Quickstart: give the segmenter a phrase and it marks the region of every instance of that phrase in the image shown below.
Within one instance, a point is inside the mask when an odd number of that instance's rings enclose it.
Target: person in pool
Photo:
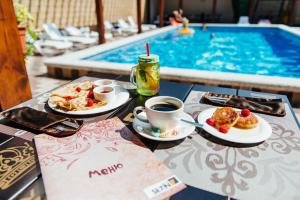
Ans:
[[[202,26],[201,30],[204,31],[208,30],[207,29],[207,27],[205,23],[203,23]]]
[[[174,10],[171,15],[170,14],[169,20],[172,25],[178,25],[178,23],[183,23],[184,19],[182,16],[183,11],[181,9],[178,11],[179,10]]]
[[[194,32],[194,30],[189,28],[188,26],[189,20],[187,18],[183,18],[182,26],[183,24],[183,26],[181,30],[179,30],[179,33],[182,34],[193,34]]]
[[[183,10],[181,9],[178,10],[180,16],[183,18],[184,18],[183,15]]]
[[[213,33],[210,34],[210,39],[213,39],[217,36]]]

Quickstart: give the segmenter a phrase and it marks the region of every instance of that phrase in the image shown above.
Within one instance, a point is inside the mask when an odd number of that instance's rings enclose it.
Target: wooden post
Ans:
[[[28,76],[26,69],[22,50],[21,43],[18,31],[16,19],[14,12],[13,1],[11,0],[1,0],[0,3],[0,55],[0,81],[1,85],[0,96],[0,108],[4,110],[14,106],[32,98],[31,93]]]
[[[160,27],[163,27],[164,25],[164,0],[160,0],[159,13],[160,13],[159,17],[160,15]]]
[[[142,29],[141,14],[141,0],[137,0],[137,21],[138,29],[138,33],[142,33]]]
[[[179,0],[178,9],[183,9],[183,0]]]
[[[212,16],[212,19],[215,20],[216,14],[216,10],[217,0],[213,0],[212,3],[212,14],[211,12]]]
[[[291,25],[293,24],[295,16],[296,6],[297,3],[296,0],[291,0],[290,8],[290,12],[288,13],[290,13],[288,19],[288,24]]]
[[[277,23],[283,22],[282,21],[282,16],[285,3],[285,0],[281,0],[280,6],[278,12]]]
[[[249,17],[250,22],[253,22],[254,21],[253,17],[254,19],[254,13],[256,1],[255,3],[256,0],[250,0],[249,5],[248,15]]]
[[[98,32],[99,34],[98,43],[101,44],[105,43],[105,31],[104,24],[103,7],[103,1],[101,0],[95,0],[96,6],[97,23]]]
[[[255,14],[259,6],[260,0],[256,0],[254,7],[253,16],[255,16]]]

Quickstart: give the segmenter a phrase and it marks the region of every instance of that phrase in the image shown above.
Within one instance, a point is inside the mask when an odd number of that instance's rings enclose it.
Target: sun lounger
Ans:
[[[104,36],[106,40],[110,40],[113,39],[113,34],[110,32],[106,32],[105,31]],[[99,37],[99,33],[94,31],[90,31],[89,34],[90,37],[94,38],[98,38]]]
[[[56,55],[64,53],[68,50],[72,48],[73,44],[72,42],[63,41],[45,40],[38,40],[33,43],[33,44],[35,48],[38,53],[45,56]]]
[[[268,19],[260,19],[258,23],[260,25],[271,25],[272,24],[270,20]]]
[[[138,29],[136,27],[132,27],[123,19],[118,19],[118,24],[120,28],[122,31],[123,32],[130,34],[134,34],[138,32]]]
[[[85,36],[82,34],[84,34],[81,30],[75,27],[71,26],[67,26],[66,28],[65,26],[65,31],[66,31],[68,35],[72,36],[76,36],[80,37]]]
[[[113,39],[113,34],[110,32],[105,32],[104,35],[105,39],[108,40]],[[98,38],[99,37],[99,33],[94,31],[93,30],[90,34],[90,37],[93,37]]]
[[[98,38],[98,32],[92,31],[90,31],[89,27],[85,27],[79,28],[81,29],[71,26],[69,26],[65,28],[65,30],[69,36],[81,37],[94,38]],[[113,35],[109,32],[105,32],[105,39],[109,39],[108,40],[113,38]]]
[[[249,17],[247,16],[241,16],[239,19],[238,24],[250,24],[249,21]]]
[[[47,35],[51,40],[66,41],[73,42],[79,45],[89,46],[97,43],[97,38],[93,38],[74,36],[66,36],[62,35],[60,31],[58,29],[55,24],[43,24],[43,28]]]
[[[80,29],[73,26],[69,26],[65,27],[65,29],[66,33],[70,36],[84,37],[88,37],[88,34],[90,33],[80,30]]]
[[[111,33],[115,36],[121,36],[123,34],[121,29],[120,28],[116,28],[111,24],[112,23],[106,20],[104,20],[104,24],[105,30],[106,32]]]
[[[142,29],[143,31],[147,31],[152,29],[156,29],[156,25],[150,24],[142,24]],[[137,28],[137,24],[135,22],[133,17],[131,16],[129,16],[128,19],[129,25],[134,28]]]
[[[89,27],[83,27],[79,28],[72,26],[69,26],[65,27],[65,29],[66,33],[70,36],[87,37],[87,38],[92,37],[98,37],[98,33],[94,31],[91,31]]]

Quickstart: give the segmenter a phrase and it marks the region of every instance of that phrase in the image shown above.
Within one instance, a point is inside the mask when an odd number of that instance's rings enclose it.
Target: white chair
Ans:
[[[146,31],[158,28],[155,26],[157,25],[147,24],[142,24],[142,30],[144,31]],[[130,26],[136,28],[137,28],[137,24],[135,22],[133,17],[132,16],[128,16],[128,21]]]
[[[97,43],[97,39],[95,38],[91,38],[75,36],[66,36],[62,35],[60,31],[58,29],[55,24],[49,23],[51,24],[43,24],[43,28],[48,37],[52,40],[65,41],[67,41],[75,43],[80,45],[89,46]]]
[[[127,24],[125,20],[120,18],[119,20],[118,18],[118,24],[120,28],[122,31],[123,32],[130,34],[134,34],[138,32],[138,29],[136,27],[132,27],[128,25],[130,24]]]
[[[49,56],[56,55],[64,53],[69,50],[73,47],[73,43],[71,42],[62,41],[46,40],[38,40],[33,43],[33,44],[35,48],[38,53],[44,56]]]
[[[238,24],[250,24],[249,21],[249,17],[247,16],[241,16],[239,19]]]

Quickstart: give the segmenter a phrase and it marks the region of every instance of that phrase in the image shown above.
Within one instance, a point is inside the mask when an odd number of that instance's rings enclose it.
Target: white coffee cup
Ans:
[[[133,112],[134,116],[140,120],[143,121],[148,121],[151,125],[153,128],[157,128],[160,129],[160,132],[164,132],[175,128],[180,122],[180,120],[183,114],[184,106],[183,102],[179,99],[174,97],[168,96],[156,96],[158,97],[153,97],[149,99],[145,102],[145,106],[140,106],[135,108]],[[176,106],[177,110],[167,111],[163,111],[155,110],[154,111],[153,106],[160,104],[169,104],[175,106]],[[138,114],[139,111],[145,112],[147,117],[148,118],[145,118]]]
[[[115,87],[107,86],[98,86],[93,89],[94,97],[96,100],[100,101],[104,101],[108,103],[109,102],[113,102],[115,99],[116,94]]]

